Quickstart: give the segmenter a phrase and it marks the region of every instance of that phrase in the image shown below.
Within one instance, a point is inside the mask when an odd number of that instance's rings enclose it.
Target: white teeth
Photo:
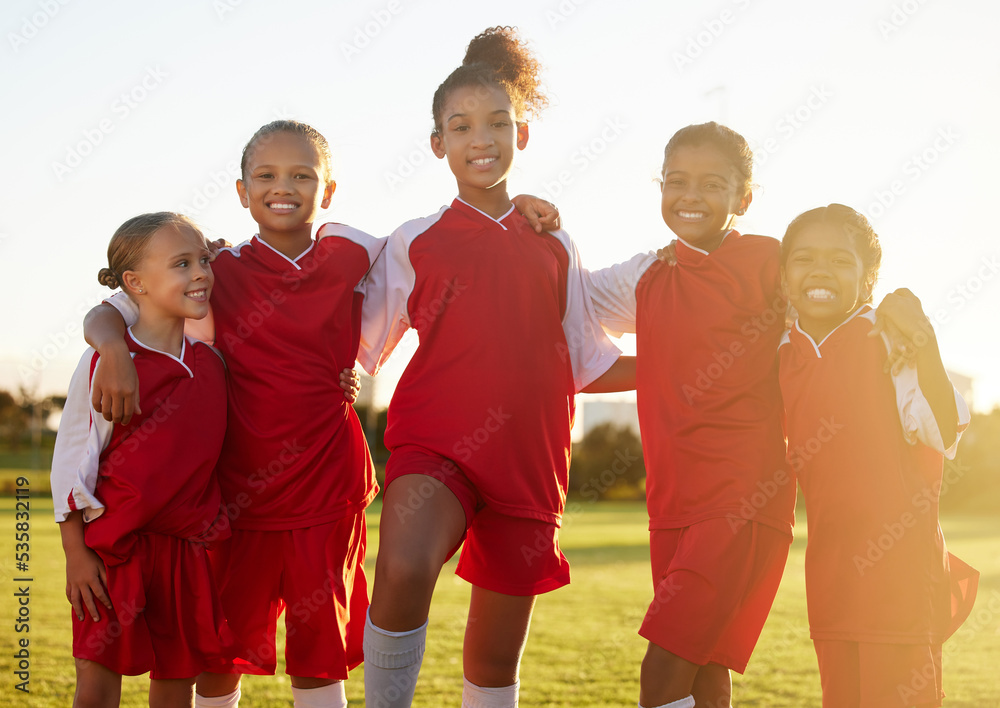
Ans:
[[[704,218],[705,214],[702,212],[696,212],[678,211],[678,215],[686,219],[695,219]]]
[[[835,299],[836,295],[830,290],[823,288],[812,288],[806,290],[805,293],[809,299],[814,300],[826,301]]]
[[[273,203],[269,205],[271,209],[288,210],[296,208],[296,205],[292,204],[280,203]]]
[[[479,159],[471,160],[472,164],[479,165],[487,165],[492,163],[496,161],[496,158],[477,158]]]

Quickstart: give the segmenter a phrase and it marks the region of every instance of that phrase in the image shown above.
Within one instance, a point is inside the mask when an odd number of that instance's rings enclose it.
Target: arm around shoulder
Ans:
[[[84,335],[87,342],[99,352],[103,363],[95,373],[91,388],[91,402],[95,410],[100,412],[107,421],[127,423],[135,412],[140,412],[138,380],[131,355],[125,342],[126,322],[120,311],[112,304],[102,303],[91,310],[84,319]]]

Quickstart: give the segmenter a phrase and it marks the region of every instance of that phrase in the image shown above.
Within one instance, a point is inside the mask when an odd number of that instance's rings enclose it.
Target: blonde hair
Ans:
[[[98,282],[112,289],[123,288],[123,274],[127,271],[136,269],[144,257],[151,238],[155,232],[164,226],[172,225],[180,229],[188,229],[200,237],[204,238],[199,228],[186,216],[171,212],[145,213],[129,219],[118,228],[112,237],[107,250],[108,266],[99,270]]]

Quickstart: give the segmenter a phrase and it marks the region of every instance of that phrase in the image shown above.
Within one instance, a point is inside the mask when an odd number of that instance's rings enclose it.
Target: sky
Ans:
[[[459,4],[434,0],[327,1],[181,0],[171,3],[56,0],[6,0],[0,10],[0,85],[5,167],[0,178],[0,290],[5,302],[0,350],[0,388],[62,393],[84,348],[81,317],[110,292],[96,282],[111,234],[124,220],[145,211],[176,210],[192,216],[211,237],[240,243],[256,231],[234,192],[242,146],[258,127],[280,117],[314,124],[331,142],[337,190],[329,210],[316,222],[339,221],[382,237],[406,220],[435,212],[457,194],[451,172],[429,152],[430,104],[435,87],[460,63],[469,39],[490,25],[515,25],[540,58],[551,106],[531,124],[528,148],[517,156],[509,192],[534,194],[555,202],[588,267],[597,269],[667,243],[672,236],[661,221],[656,177],[669,136],[685,125],[716,119],[744,135],[756,152],[754,200],[738,229],[778,237],[797,213],[836,201],[868,214],[885,250],[876,299],[900,286],[914,291],[934,323],[947,367],[974,379],[976,409],[1000,406],[1000,372],[995,365],[1000,307],[1000,244],[986,223],[998,198],[1000,87],[1000,5],[989,0],[842,0],[836,3],[793,0],[720,0],[712,2],[565,0]],[[410,339],[374,388],[384,401],[415,343]]]

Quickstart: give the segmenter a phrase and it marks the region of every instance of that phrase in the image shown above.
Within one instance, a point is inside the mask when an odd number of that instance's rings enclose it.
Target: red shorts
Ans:
[[[349,670],[360,664],[363,658],[362,642],[368,599],[367,584],[363,567],[366,549],[366,531],[364,512],[330,523],[293,530],[233,530],[232,537],[211,554],[221,592],[222,603],[237,643],[237,657],[228,672],[274,675],[276,667],[276,628],[278,616],[285,610],[286,637],[285,642],[286,673],[293,676],[339,680],[347,679]]]
[[[569,564],[558,544],[558,525],[540,520],[503,514],[487,506],[474,484],[458,464],[449,459],[416,445],[404,445],[393,450],[386,468],[386,488],[397,477],[414,474],[433,477],[443,483],[455,496],[463,507],[466,519],[466,532],[448,557],[462,547],[456,574],[477,587],[508,595],[527,596],[549,592],[570,583]]]
[[[766,525],[750,521],[743,522],[734,530],[731,519],[711,519],[678,529],[655,529],[650,532],[650,547],[655,595],[638,633],[651,642],[686,660],[699,665],[716,663],[743,674],[761,632],[780,582],[792,537]]]
[[[822,687],[824,708],[908,708],[919,705],[941,706],[944,696],[942,689],[941,645],[916,645],[869,643],[830,640],[813,640],[818,660]]]
[[[114,607],[111,612],[98,603],[101,620],[94,622],[87,611],[83,621],[73,618],[73,656],[98,663],[121,675],[137,675],[149,672],[152,679],[193,678],[203,671],[223,669],[231,656],[232,638],[223,615],[207,553],[203,547],[181,538],[157,534],[139,534],[133,555],[124,563],[107,568],[107,589]]]

